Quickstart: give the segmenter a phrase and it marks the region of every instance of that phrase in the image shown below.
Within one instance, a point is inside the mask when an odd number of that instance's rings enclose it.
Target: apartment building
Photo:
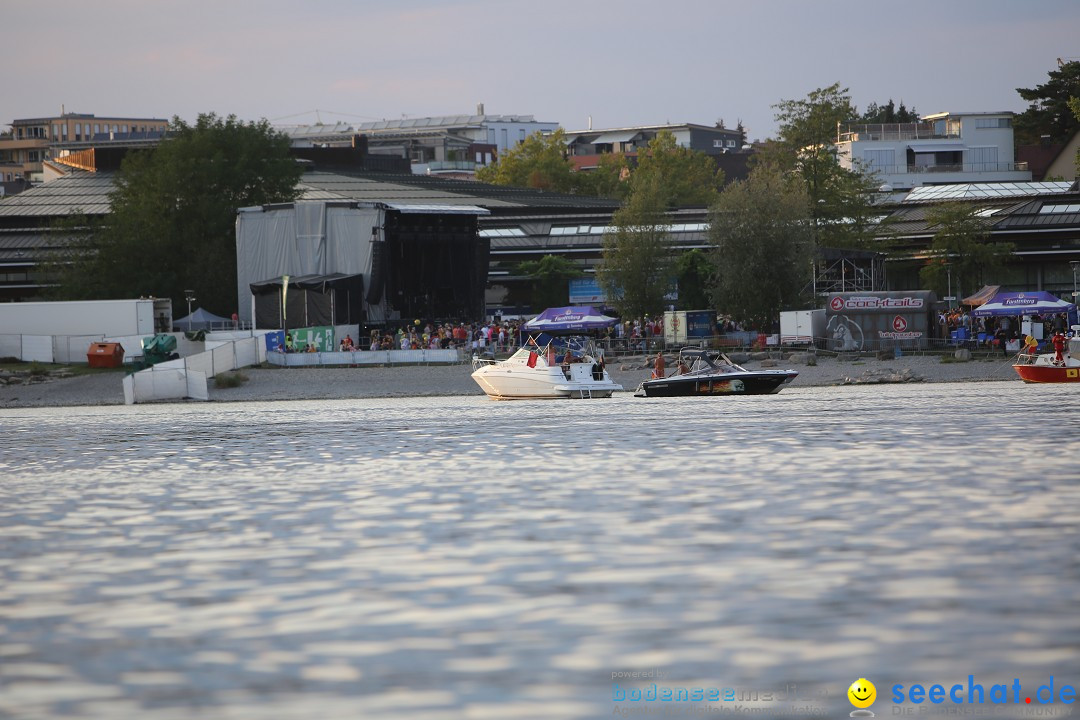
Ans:
[[[1032,178],[1026,163],[1015,163],[1012,112],[945,112],[923,116],[919,123],[853,124],[838,127],[837,156],[842,167],[873,172],[882,185],[900,191],[924,185],[1001,182],[1029,182]]]
[[[8,132],[0,135],[0,181],[9,182],[19,179],[36,182],[44,181],[44,163],[66,152],[109,142],[157,142],[164,135],[169,123],[167,119],[147,118],[99,117],[92,114],[64,113],[54,117],[19,119],[13,121]]]

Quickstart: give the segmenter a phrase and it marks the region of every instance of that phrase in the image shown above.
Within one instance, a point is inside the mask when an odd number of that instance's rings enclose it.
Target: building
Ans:
[[[1080,186],[1069,182],[968,184],[918,187],[906,194],[900,201],[882,207],[881,238],[894,249],[887,272],[890,290],[919,288],[919,270],[926,262],[928,249],[938,229],[928,221],[928,211],[936,205],[959,202],[968,203],[983,223],[989,242],[1008,242],[1014,245],[1012,258],[997,277],[988,280],[1007,290],[1045,290],[1062,297],[1070,297],[1077,281],[1073,263],[1080,261]],[[974,293],[978,288],[954,287],[952,295],[959,298]]]
[[[673,135],[678,146],[698,151],[715,158],[738,155],[745,157],[745,133],[741,128],[735,129],[685,123],[670,124],[566,131],[565,136],[568,154],[576,170],[590,170],[595,168],[601,155],[613,153],[622,153],[633,160],[660,132],[668,132]],[[742,165],[745,171],[745,160]]]
[[[285,127],[279,129],[292,137],[293,147],[338,147],[353,144],[355,135],[363,136],[367,151],[373,155],[390,155],[407,158],[415,174],[442,174],[463,179],[473,178],[476,168],[492,164],[499,154],[515,147],[535,132],[552,132],[558,127],[558,123],[536,121],[532,115],[487,115],[481,103],[475,115],[463,115],[387,120],[354,124],[316,125]]]
[[[924,115],[919,123],[853,124],[838,127],[837,156],[842,167],[873,172],[883,185],[895,190],[906,190],[924,185],[959,183],[1027,182],[1032,179],[1026,164],[1014,162],[1012,112],[981,112],[947,113]]]
[[[64,113],[60,116],[13,120],[8,133],[0,137],[0,181],[9,182],[20,178],[37,183],[46,180],[46,162],[66,154],[114,142],[156,144],[167,130],[169,121],[164,119],[142,118],[98,117],[92,114]]]

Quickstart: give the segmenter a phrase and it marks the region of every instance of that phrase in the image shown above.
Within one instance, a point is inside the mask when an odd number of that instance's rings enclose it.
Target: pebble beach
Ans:
[[[471,378],[469,364],[448,365],[303,368],[257,367],[240,371],[248,379],[237,387],[218,389],[212,379],[209,383],[209,402],[236,402],[481,395],[482,391]],[[819,357],[815,366],[778,360],[777,368],[795,368],[800,374],[788,389],[903,380],[907,382],[1018,382],[1009,358],[995,357],[964,362],[944,362],[938,356],[909,356],[885,360],[866,358],[854,361]],[[124,405],[121,372],[111,372],[27,382],[13,380],[0,385],[0,409],[11,408]],[[623,359],[611,363],[608,369],[614,381],[621,384],[627,393],[632,393],[641,381],[649,377],[645,357]],[[760,360],[743,363],[749,370],[761,368]]]

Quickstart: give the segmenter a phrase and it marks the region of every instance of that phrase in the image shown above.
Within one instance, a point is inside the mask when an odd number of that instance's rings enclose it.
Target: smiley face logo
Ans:
[[[872,705],[876,699],[876,688],[872,683],[864,678],[859,678],[848,688],[848,697],[853,706],[857,708],[866,708]]]

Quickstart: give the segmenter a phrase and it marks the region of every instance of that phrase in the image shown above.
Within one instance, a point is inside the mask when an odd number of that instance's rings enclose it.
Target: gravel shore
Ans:
[[[242,371],[248,380],[236,388],[216,388],[212,380],[209,384],[210,402],[226,402],[466,395],[481,395],[482,391],[471,378],[469,365],[440,365],[345,368],[247,368]],[[909,374],[925,382],[1017,381],[1010,362],[998,356],[966,362],[944,362],[935,356],[910,356],[886,360],[866,359],[846,361],[830,358],[818,358],[816,367],[779,360],[777,367],[798,369],[800,375],[789,388],[840,385],[853,380],[874,381],[878,378]],[[124,403],[121,372],[53,379],[27,384],[20,383],[0,385],[0,409],[11,408],[120,405]],[[643,357],[625,359],[608,365],[612,378],[631,393],[649,374]],[[749,369],[761,368],[759,360],[743,363]]]

